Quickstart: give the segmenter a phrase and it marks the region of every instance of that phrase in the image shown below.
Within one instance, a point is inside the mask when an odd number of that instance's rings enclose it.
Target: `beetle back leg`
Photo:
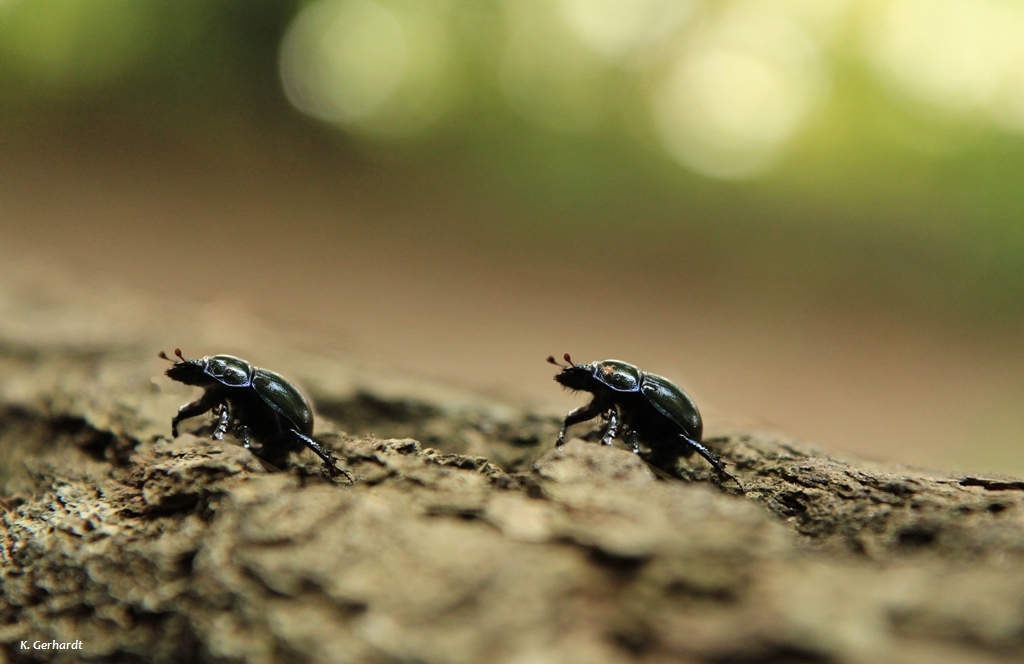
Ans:
[[[640,438],[639,434],[635,431],[630,430],[626,435],[626,440],[631,446],[633,453],[639,455],[640,453]]]
[[[722,476],[728,477],[734,482],[743,490],[742,485],[737,478],[732,475],[725,470],[724,466],[718,458],[700,443],[692,440],[684,436],[680,436],[691,448],[712,465],[715,470]]]
[[[292,429],[291,434],[303,444],[319,456],[323,463],[325,468],[329,474],[334,475],[343,474],[351,483],[356,480],[348,471],[337,466],[338,459],[328,450],[312,438]]]
[[[248,426],[243,425],[238,428],[238,436],[242,443],[244,448],[255,453],[251,444],[251,433]]]
[[[294,437],[288,432],[273,437],[273,438],[260,440],[258,446],[252,445],[252,431],[247,425],[240,425],[235,432],[236,437],[241,441],[244,448],[248,450],[267,467],[274,471],[280,471],[285,465],[287,454],[291,450],[288,444],[295,441]]]

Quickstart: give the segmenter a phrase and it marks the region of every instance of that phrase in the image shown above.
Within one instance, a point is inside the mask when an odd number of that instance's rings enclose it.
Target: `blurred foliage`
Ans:
[[[1017,191],[1024,172],[1024,145],[1007,82],[1017,73],[1012,56],[993,51],[1010,73],[981,90],[968,71],[951,71],[948,80],[919,62],[898,60],[910,49],[949,41],[952,52],[936,51],[935,62],[947,68],[959,51],[974,55],[991,25],[1006,26],[1001,43],[1020,37],[1012,3],[987,0],[975,11],[962,1],[943,0],[930,34],[898,41],[899,22],[925,6],[910,0],[723,3],[645,0],[625,14],[623,0],[535,0],[516,2],[322,0],[315,2],[273,0],[0,0],[0,131],[5,139],[66,131],[152,132],[196,145],[223,134],[328,147],[335,157],[354,164],[386,164],[402,173],[380,186],[451,173],[440,199],[472,201],[493,214],[479,215],[485,232],[544,245],[613,239],[643,254],[723,273],[745,268],[750,279],[787,279],[826,296],[879,298],[946,317],[1024,322],[1024,201]],[[677,126],[672,112],[691,113],[705,97],[716,112]],[[693,88],[720,71],[737,75],[735,88]],[[958,25],[978,28],[957,41]],[[762,96],[744,99],[740,93],[757,88]]]
[[[272,0],[245,2],[238,0],[154,0],[142,3],[131,0],[32,1],[8,0],[0,4],[0,84],[7,91],[3,98],[7,118],[34,114],[42,109],[54,118],[92,112],[101,117],[111,110],[140,122],[175,123],[183,136],[188,134],[193,116],[232,109],[247,109],[247,114],[280,114],[285,109],[276,72],[277,45],[297,3]]]

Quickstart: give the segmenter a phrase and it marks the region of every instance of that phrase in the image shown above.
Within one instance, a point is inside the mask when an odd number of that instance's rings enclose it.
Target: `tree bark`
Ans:
[[[510,405],[385,373],[270,331],[222,310],[200,310],[34,277],[0,283],[0,478],[3,495],[0,640],[7,661],[441,662],[1009,662],[1024,659],[1024,480],[934,472],[840,459],[773,434],[722,430],[706,440],[744,487],[720,482],[697,456],[658,474],[631,452],[576,440],[554,449],[559,418],[547,411]],[[288,468],[275,473],[235,442],[188,434],[170,439],[170,418],[191,393],[162,377],[156,351],[177,341],[200,355],[231,351],[300,381],[317,406],[317,437],[341,457],[352,478],[325,476],[312,453],[294,455]],[[35,648],[37,644],[81,642],[81,650]]]

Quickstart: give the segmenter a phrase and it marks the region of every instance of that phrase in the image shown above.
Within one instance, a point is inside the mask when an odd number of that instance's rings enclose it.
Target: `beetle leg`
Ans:
[[[625,438],[627,442],[631,445],[633,453],[639,455],[640,453],[640,438],[639,434],[635,431],[632,430],[627,433]]]
[[[251,441],[251,437],[249,427],[242,425],[238,430],[239,437],[245,449],[252,451]]]
[[[729,478],[743,489],[742,484],[732,475],[725,470],[723,465],[719,459],[705,447],[701,444],[688,438],[681,436],[697,453],[710,463],[719,474]]]
[[[319,456],[328,472],[332,475],[343,474],[350,482],[355,482],[355,479],[348,471],[337,466],[337,460],[331,452],[326,449],[312,438],[292,429],[291,433],[313,452]]]
[[[314,452],[326,464],[331,465],[335,460],[333,455],[322,446],[310,437],[300,433],[296,429],[291,429],[291,434],[301,441],[304,445]]]
[[[220,411],[218,417],[218,424],[211,436],[214,440],[222,440],[225,433],[227,433],[231,419],[230,405],[226,402],[219,405]]]
[[[608,423],[603,436],[600,442],[603,445],[613,445],[613,439],[617,437],[620,418],[618,409],[614,404],[607,414]]]
[[[178,412],[172,419],[172,437],[178,437],[178,424],[182,421],[196,416],[211,410],[220,403],[220,396],[215,392],[208,390],[200,398],[193,402],[188,403],[180,407]]]
[[[570,426],[593,418],[601,415],[604,409],[603,405],[599,399],[595,398],[588,404],[574,410],[567,414],[560,431],[556,442],[556,446],[560,446],[563,444],[567,429]]]

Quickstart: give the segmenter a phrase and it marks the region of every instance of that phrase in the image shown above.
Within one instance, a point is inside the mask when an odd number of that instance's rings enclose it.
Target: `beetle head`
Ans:
[[[165,372],[168,377],[176,381],[189,385],[204,385],[210,382],[210,378],[205,373],[205,359],[193,359],[185,358],[179,348],[175,348],[174,354],[179,358],[176,362],[162,351],[157,356],[173,363],[171,367]]]
[[[574,364],[569,354],[565,353],[563,358],[567,364],[565,365],[558,363],[553,356],[549,356],[546,360],[550,363],[561,368],[561,372],[554,377],[555,380],[565,387],[574,390],[587,390],[593,381],[593,373],[594,369],[592,365]]]

